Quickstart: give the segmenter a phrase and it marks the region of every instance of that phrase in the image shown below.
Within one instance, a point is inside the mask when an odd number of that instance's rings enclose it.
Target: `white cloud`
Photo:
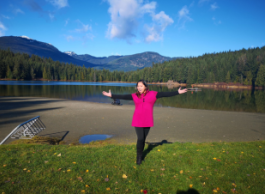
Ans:
[[[153,20],[155,21],[160,25],[161,25],[163,32],[166,27],[174,22],[172,18],[171,18],[167,15],[163,12],[165,11],[161,11],[161,12],[155,15],[153,15]]]
[[[89,24],[86,25],[84,24],[79,20],[76,21],[80,24],[81,28],[75,29],[74,32],[82,33],[83,32],[87,32],[89,29],[91,32],[92,28]]]
[[[142,14],[146,13],[150,13],[153,14],[155,10],[156,6],[156,2],[150,2],[152,3],[148,3],[144,5],[141,7],[140,8],[140,13]]]
[[[211,19],[213,20],[215,25],[219,25],[222,24],[221,20],[216,21],[218,20],[214,17]]]
[[[211,5],[211,10],[214,10],[218,8],[216,1],[215,3]]]
[[[136,0],[129,0],[125,1],[119,0],[108,0],[111,8],[107,9],[111,16],[111,22],[108,23],[107,37],[111,38],[111,39],[116,37],[117,38],[125,39],[130,38],[135,36],[135,31],[137,27],[137,18],[139,17],[140,11],[141,8]]]
[[[69,31],[70,35],[66,35],[64,35],[67,41],[81,41],[83,45],[86,45],[86,43],[88,40],[92,40],[96,37],[91,33],[88,33],[88,31],[92,31],[92,27],[88,24],[84,24],[79,20],[74,21],[78,24],[79,28],[74,29]],[[70,20],[71,19],[67,19],[65,23],[66,26]],[[75,34],[73,35],[70,34]]]
[[[68,6],[68,0],[46,0],[46,1],[51,3],[53,5],[59,8],[59,9],[64,7]]]
[[[83,45],[86,45],[86,43],[88,40],[92,40],[96,37],[91,33],[87,33],[82,36],[79,36],[65,35],[64,36],[68,42],[73,41],[81,41]]]
[[[50,13],[48,14],[50,19],[53,20],[54,18],[54,14]]]
[[[163,32],[167,26],[173,23],[174,23],[173,19],[172,19],[162,11],[160,13],[156,14],[152,14],[152,18],[154,22],[153,26],[151,27],[146,26],[146,28],[149,33],[149,34],[145,39],[146,42],[158,41],[163,40]]]
[[[4,36],[4,31],[8,30],[7,29],[1,21],[0,22],[0,36]]]
[[[150,42],[154,41],[158,41],[162,40],[162,38],[159,34],[159,31],[154,28],[156,27],[150,27],[146,26],[146,28],[149,33],[149,34],[145,39],[145,41],[150,43]]]
[[[180,14],[178,14],[180,18],[184,17],[188,17],[187,16],[189,13],[189,9],[188,11],[187,6],[184,6],[178,13]]]
[[[7,29],[1,21],[0,22],[0,29],[3,30],[7,30]]]
[[[70,41],[75,39],[73,36],[69,35],[67,36],[65,36],[67,41],[69,42]]]
[[[90,40],[92,40],[96,37],[91,33],[87,33],[89,34],[86,34],[82,37],[85,41],[89,39]]]
[[[56,11],[49,11],[45,10],[43,4],[40,4],[40,1],[34,0],[24,0],[24,5],[25,5],[32,11],[36,12],[42,17],[47,17],[51,20],[54,20],[55,18]],[[47,0],[45,1],[52,2],[56,2],[53,0]],[[44,0],[40,0],[42,1]]]
[[[147,34],[145,38],[146,42],[157,41],[162,40],[163,34],[162,34],[166,27],[172,23],[174,23],[172,19],[162,11],[156,15],[155,12],[156,6],[156,2],[152,2],[144,4],[142,0],[108,0],[110,7],[108,11],[111,17],[111,21],[109,22],[106,36],[111,39],[115,38],[124,39],[130,42],[130,38],[136,37],[136,33],[139,27],[139,19],[144,17],[145,14],[149,14],[152,19],[153,23],[150,25],[144,24],[144,30],[146,30]]]
[[[10,17],[3,15],[1,16],[6,19],[10,19]]]
[[[179,16],[178,23],[180,24],[180,28],[185,28],[185,26],[186,22],[193,21],[193,19],[189,16],[190,14],[189,15],[189,11],[187,7],[188,6],[184,6],[178,13],[178,18]]]
[[[68,19],[66,20],[65,21],[65,26],[68,25],[69,19]]]
[[[14,10],[15,14],[22,13],[20,14],[24,14],[24,13],[21,9],[18,8]]]

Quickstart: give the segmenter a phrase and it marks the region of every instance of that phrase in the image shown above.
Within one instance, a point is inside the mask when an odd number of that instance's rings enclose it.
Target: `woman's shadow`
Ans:
[[[148,143],[148,147],[145,151],[144,149],[143,156],[143,160],[149,152],[150,152],[156,147],[160,145],[167,144],[172,144],[172,142],[168,142],[167,140],[163,140],[160,142],[146,142],[147,145]],[[187,191],[180,190],[175,193],[177,194],[199,194],[199,193],[196,189],[190,188],[192,189],[188,189]]]
[[[167,144],[172,144],[172,142],[168,142],[167,140],[163,140],[160,142],[146,142],[144,143],[148,144],[148,148],[145,150],[144,150],[142,158],[143,158],[143,161],[144,159],[147,155],[149,152],[150,152],[156,147],[160,145]]]

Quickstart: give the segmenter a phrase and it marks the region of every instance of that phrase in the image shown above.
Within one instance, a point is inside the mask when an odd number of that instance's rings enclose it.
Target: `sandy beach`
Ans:
[[[134,106],[130,105],[115,106],[110,104],[97,103],[49,98],[21,97],[0,97],[0,142],[18,125],[36,116],[40,116],[42,122],[46,125],[46,129],[38,135],[45,136],[62,138],[67,143],[78,141],[81,136],[93,134],[102,134],[113,135],[112,139],[120,143],[125,144],[136,143],[136,136],[134,128],[130,125],[134,109]],[[159,107],[154,107],[154,116],[155,126],[151,129],[146,142],[160,142],[164,140],[171,142],[194,142],[247,141],[265,140],[265,114],[240,112],[234,112],[190,109]],[[9,138],[5,143],[6,144],[14,140]]]

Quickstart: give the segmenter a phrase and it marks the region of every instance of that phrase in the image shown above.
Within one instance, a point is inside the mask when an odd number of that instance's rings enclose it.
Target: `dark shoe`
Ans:
[[[142,162],[142,154],[137,154],[137,160],[136,161],[137,165],[140,165]]]

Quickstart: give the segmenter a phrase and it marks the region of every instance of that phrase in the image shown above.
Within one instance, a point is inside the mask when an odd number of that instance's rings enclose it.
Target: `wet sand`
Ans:
[[[62,138],[67,144],[78,140],[81,136],[92,134],[103,134],[114,135],[113,139],[118,143],[127,144],[136,143],[136,136],[134,128],[131,124],[134,106],[128,105],[116,106],[109,104],[97,103],[49,98],[21,97],[0,97],[0,142],[18,125],[36,116],[40,116],[42,122],[46,125],[46,129],[38,135],[45,136]],[[147,142],[160,142],[164,140],[171,142],[193,142],[248,141],[265,140],[265,114],[253,113],[188,109],[178,108],[154,107],[154,116],[155,126],[151,128],[150,132],[147,138]],[[6,144],[14,140],[9,138],[5,143]]]

